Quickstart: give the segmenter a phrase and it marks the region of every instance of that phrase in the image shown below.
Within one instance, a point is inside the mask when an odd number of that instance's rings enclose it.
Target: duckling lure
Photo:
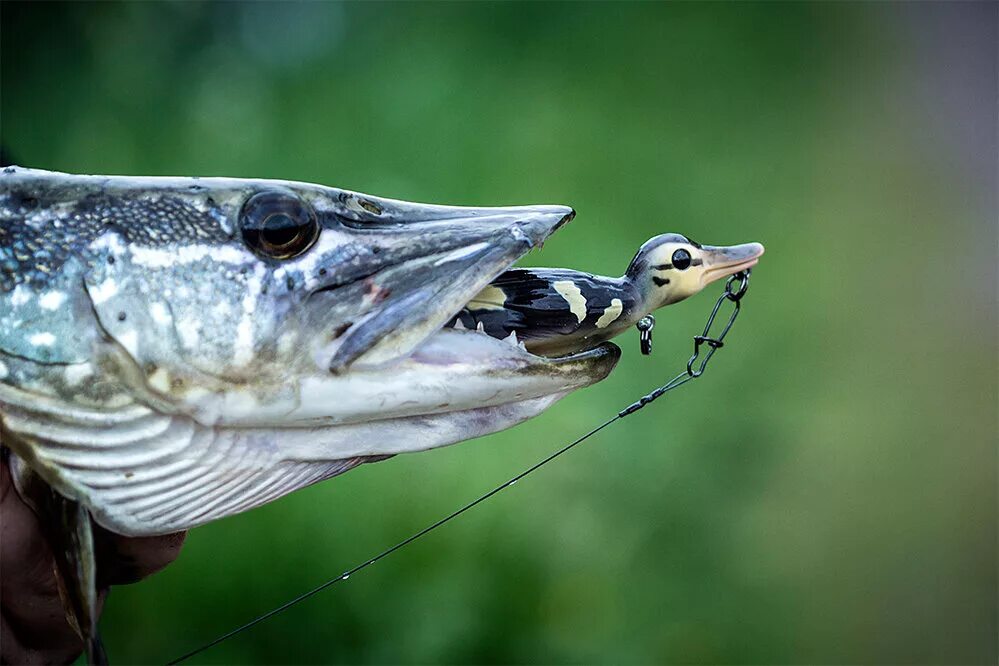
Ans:
[[[608,340],[654,309],[690,296],[715,279],[752,266],[764,249],[757,244],[714,249],[671,234],[646,242],[621,279],[553,269],[510,270],[513,263],[574,217],[573,209],[551,205],[481,208],[410,203],[312,184],[276,180],[86,176],[10,167],[0,171],[0,433],[16,483],[50,529],[72,625],[78,627],[92,661],[101,661],[95,614],[95,571],[90,520],[123,535],[153,535],[183,530],[252,508],[367,462],[462,441],[507,428],[535,416],[572,391],[599,382],[613,370],[621,351]]]
[[[556,355],[609,340],[644,319],[658,308],[681,301],[699,292],[708,284],[755,266],[765,249],[758,243],[721,247],[701,245],[679,234],[671,233],[654,237],[642,246],[621,277],[605,277],[571,270],[547,268],[515,269],[505,272],[477,295],[456,315],[450,326],[458,328],[477,329],[493,337],[519,342],[530,352]]]

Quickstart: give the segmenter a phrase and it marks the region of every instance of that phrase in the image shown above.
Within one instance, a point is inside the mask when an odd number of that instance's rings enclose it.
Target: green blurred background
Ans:
[[[2,3],[2,142],[11,160],[26,166],[85,173],[256,176],[314,181],[403,199],[462,204],[567,203],[578,209],[577,220],[526,262],[619,275],[640,243],[671,230],[710,244],[762,241],[767,247],[737,326],[706,378],[628,419],[442,530],[345,583],[194,659],[195,663],[991,663],[997,662],[996,3],[914,4],[39,4]],[[257,510],[194,530],[179,561],[149,581],[114,590],[102,622],[110,654],[116,663],[163,662],[359,562],[481,493],[602,420],[681,368],[718,289],[659,313],[655,355],[642,358],[635,333],[620,339],[626,354],[612,377],[518,428],[471,443],[367,466]]]

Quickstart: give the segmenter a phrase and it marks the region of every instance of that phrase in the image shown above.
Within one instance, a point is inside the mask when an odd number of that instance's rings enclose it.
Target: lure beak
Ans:
[[[762,244],[756,242],[731,246],[701,246],[703,260],[705,269],[702,275],[702,287],[718,280],[751,268],[757,264],[765,249]]]

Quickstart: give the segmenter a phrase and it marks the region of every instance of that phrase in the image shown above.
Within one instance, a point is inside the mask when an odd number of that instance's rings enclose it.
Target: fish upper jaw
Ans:
[[[326,229],[311,254],[297,267],[309,292],[304,306],[308,323],[304,326],[323,333],[312,350],[317,361],[336,374],[356,366],[382,366],[412,353],[417,345],[443,326],[483,287],[569,220],[575,212],[566,206],[528,206],[497,208],[466,208],[430,206],[430,213],[410,203],[411,221],[363,222],[338,220],[334,229]]]

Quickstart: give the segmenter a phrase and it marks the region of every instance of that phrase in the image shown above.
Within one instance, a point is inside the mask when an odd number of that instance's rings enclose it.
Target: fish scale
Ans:
[[[63,207],[67,193],[63,188],[49,192],[43,191],[35,193],[30,206],[24,202],[30,196],[17,190],[0,194],[0,291],[10,291],[20,284],[44,285],[72,256],[89,265],[96,259],[90,248],[91,243],[102,235],[111,231],[122,234],[126,241],[153,247],[168,247],[189,241],[224,242],[228,238],[211,215],[181,201],[166,197],[144,201],[115,202],[110,196],[86,196],[69,208]]]

